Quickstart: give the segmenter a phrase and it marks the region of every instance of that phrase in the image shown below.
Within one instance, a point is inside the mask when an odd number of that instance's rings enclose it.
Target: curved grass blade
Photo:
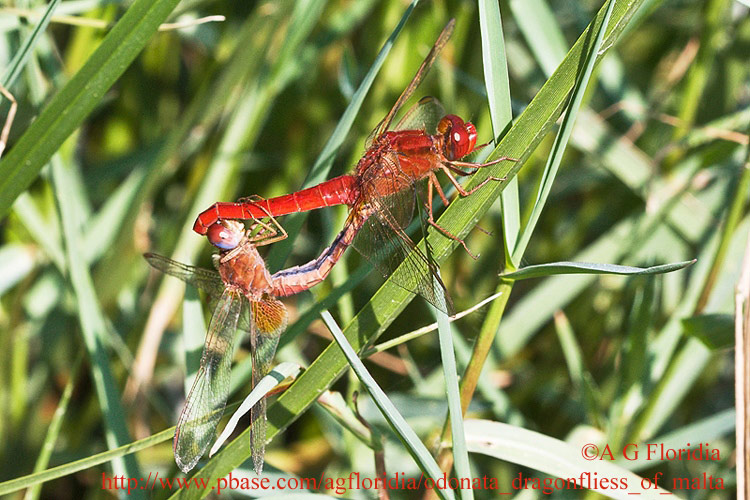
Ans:
[[[621,275],[646,275],[667,273],[683,269],[695,263],[697,259],[692,260],[649,267],[645,268],[611,264],[579,262],[558,262],[528,266],[507,274],[500,274],[503,278],[516,280],[543,277],[564,274],[598,274]]]
[[[519,427],[485,420],[466,420],[466,431],[469,450],[521,465],[561,478],[576,478],[581,482],[579,489],[587,488],[601,493],[611,498],[626,499],[631,498],[635,495],[645,495],[649,498],[657,497],[657,492],[666,495],[670,493],[660,488],[644,489],[641,485],[642,478],[623,468],[609,463],[605,460],[586,460],[586,453],[598,453],[598,448],[593,445],[584,445],[583,450],[572,445],[545,435]],[[592,479],[597,473],[599,477],[619,478],[618,489],[596,488],[594,480],[587,480],[587,473]]]
[[[328,311],[323,311],[322,317],[350,365],[364,386],[383,415],[424,474],[436,481],[442,476],[440,469],[432,456],[424,445],[369,373]],[[442,498],[453,498],[452,490],[442,490],[436,487],[434,491]]]
[[[665,448],[679,449],[685,447],[687,442],[698,446],[702,443],[714,443],[725,437],[730,436],[735,430],[735,421],[737,414],[736,408],[729,408],[665,434],[654,437],[648,442],[658,443]],[[614,464],[635,472],[655,467],[659,463],[667,461],[665,456],[651,457],[642,453],[636,460],[619,457]]]
[[[53,98],[38,118],[33,122],[0,164],[0,216],[4,216],[18,195],[29,187],[52,155],[95,107],[105,93],[128,67],[180,0],[136,0],[81,69],[75,75]]]
[[[302,369],[299,364],[288,362],[283,362],[278,365],[269,373],[259,381],[233,414],[210,450],[208,456],[213,456],[229,438],[234,431],[240,419],[248,413],[256,404],[287,379],[295,379]]]

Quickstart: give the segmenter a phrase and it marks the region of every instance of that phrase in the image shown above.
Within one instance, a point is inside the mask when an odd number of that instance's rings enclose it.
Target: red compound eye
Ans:
[[[209,227],[206,234],[208,239],[211,244],[223,250],[227,250],[235,248],[239,243],[242,235],[235,231],[229,229],[220,223],[216,222]]]
[[[465,123],[461,118],[455,115],[447,115],[441,119],[438,125],[438,131],[445,136],[445,140],[446,156],[451,160],[457,160],[469,154],[475,148],[477,137],[477,133],[474,125],[468,122]]]
[[[469,139],[469,143],[467,151],[461,156],[467,155],[473,151],[476,145],[477,139],[477,132],[475,126],[470,122],[465,122],[465,129]]]

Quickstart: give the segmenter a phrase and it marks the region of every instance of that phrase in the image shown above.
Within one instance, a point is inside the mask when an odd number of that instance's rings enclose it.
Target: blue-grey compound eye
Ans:
[[[230,230],[220,223],[213,223],[208,229],[206,234],[208,239],[211,244],[223,250],[229,250],[235,248],[239,243],[241,236],[235,232]]]

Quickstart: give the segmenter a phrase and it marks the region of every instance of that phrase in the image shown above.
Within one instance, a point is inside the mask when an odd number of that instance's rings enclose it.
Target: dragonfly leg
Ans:
[[[271,217],[271,222],[267,223],[256,219],[248,232],[252,232],[258,225],[262,228],[258,233],[251,237],[251,241],[257,246],[267,245],[287,238],[288,234],[275,218]]]
[[[17,109],[17,102],[14,97],[4,86],[0,85],[0,93],[10,101],[10,108],[6,120],[0,133],[0,158],[6,146],[11,126],[14,120]]]
[[[441,169],[445,172],[448,178],[453,185],[461,196],[468,196],[472,194],[481,188],[488,183],[494,181],[503,181],[507,178],[503,177],[494,177],[492,176],[488,177],[482,181],[476,186],[468,190],[462,187],[461,185],[452,174],[452,172],[450,168],[444,165],[441,165]]]
[[[262,201],[266,200],[265,199],[259,195],[255,194],[253,195],[245,196],[238,198],[237,202],[240,203],[256,203]]]
[[[436,223],[432,212],[433,188],[437,191],[439,196],[445,205],[448,206],[449,202],[442,189],[434,172],[429,172],[427,201],[426,208],[428,215],[427,222],[447,237],[460,243],[468,254],[475,260],[479,258],[469,250],[464,240],[459,238],[447,230]],[[451,177],[451,178],[457,185],[457,181]]]
[[[256,235],[251,238],[252,243],[258,246],[267,245],[287,238],[288,234],[281,224],[270,213],[266,208],[259,204],[258,206],[266,215],[269,219],[268,223],[258,219],[253,219],[254,221],[249,232],[251,232],[259,225],[262,229]],[[256,195],[247,198],[254,202],[264,200],[260,197]]]
[[[492,236],[492,231],[487,230],[483,228],[477,224],[476,226],[475,224],[475,228],[479,230],[485,234],[489,236]]]
[[[477,172],[479,170],[475,169],[468,172],[460,168],[452,166],[453,165],[445,165],[450,171],[459,176],[468,176],[473,174]]]
[[[439,231],[444,235],[449,238],[460,243],[472,259],[477,260],[479,255],[476,255],[470,251],[464,240],[458,237],[436,223],[431,213],[430,212],[427,222],[433,227]]]
[[[493,165],[500,163],[504,161],[510,161],[514,162],[518,161],[517,159],[505,156],[488,162],[482,163],[463,162],[454,160],[450,161],[446,161],[446,163],[459,167],[473,168],[477,169]]]
[[[433,190],[437,192],[437,193],[446,208],[450,203],[445,194],[434,172],[430,171],[428,175],[428,182],[427,205],[427,209],[429,213],[432,213],[433,199]]]

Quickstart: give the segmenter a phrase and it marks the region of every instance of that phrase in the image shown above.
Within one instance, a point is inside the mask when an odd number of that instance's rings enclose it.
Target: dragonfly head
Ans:
[[[244,226],[239,221],[226,220],[214,223],[209,227],[206,234],[208,239],[211,244],[223,250],[230,250],[236,248],[245,236]]]
[[[469,122],[465,122],[459,117],[455,115],[446,115],[440,121],[437,128],[439,134],[443,135],[446,152],[449,160],[457,160],[465,156],[474,150],[477,138],[477,134],[475,126]]]

